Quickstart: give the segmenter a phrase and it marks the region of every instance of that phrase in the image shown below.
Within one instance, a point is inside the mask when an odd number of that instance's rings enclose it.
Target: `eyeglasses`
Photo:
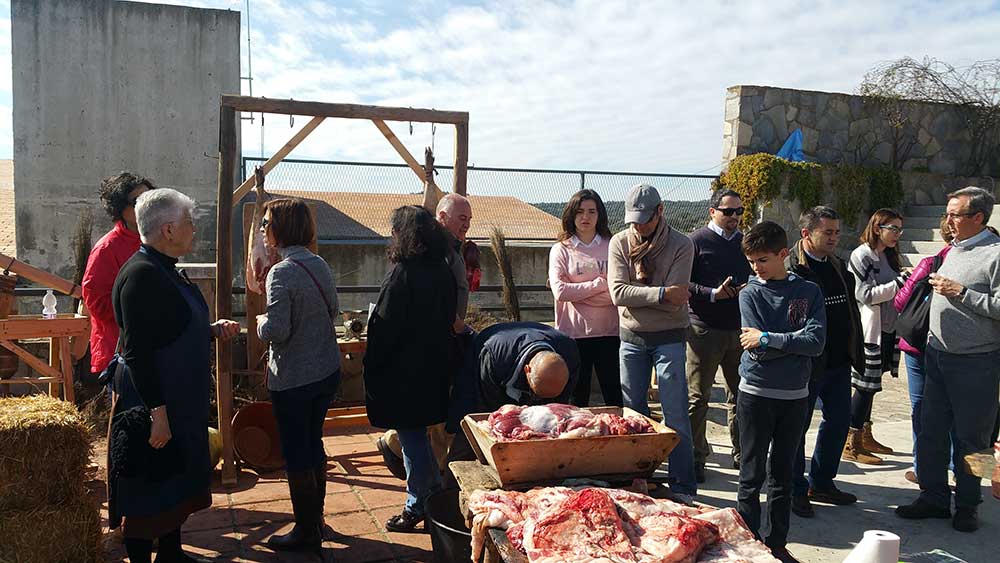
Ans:
[[[263,229],[267,229],[270,224],[269,220],[265,218],[262,218],[260,222],[260,228]]]
[[[904,232],[903,228],[893,225],[879,225],[879,228],[888,230],[898,235],[900,235]]]
[[[972,217],[978,213],[978,212],[953,213],[944,213],[944,217],[947,219],[956,219],[960,217]]]
[[[737,216],[743,216],[745,209],[744,207],[739,207],[737,208],[714,208],[718,211],[721,212],[724,216],[729,217],[733,216],[734,214]]]

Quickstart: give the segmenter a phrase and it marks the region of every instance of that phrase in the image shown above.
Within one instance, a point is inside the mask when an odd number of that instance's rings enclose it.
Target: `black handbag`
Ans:
[[[929,330],[929,318],[931,299],[933,288],[930,284],[930,273],[936,273],[944,260],[942,256],[934,256],[931,269],[928,275],[913,284],[909,298],[896,320],[895,327],[896,334],[922,353],[925,351]]]

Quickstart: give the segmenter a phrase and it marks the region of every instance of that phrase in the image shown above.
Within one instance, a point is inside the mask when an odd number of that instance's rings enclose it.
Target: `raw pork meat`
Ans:
[[[687,563],[696,562],[729,563],[778,563],[766,547],[755,539],[735,510],[689,506],[617,489],[549,487],[533,489],[527,492],[499,491],[476,491],[470,496],[469,507],[473,515],[473,560],[479,559],[488,526],[505,529],[510,543],[524,552],[532,563],[580,562],[619,563]]]
[[[645,418],[633,416],[625,417],[608,413],[594,414],[589,411],[565,404],[551,404],[530,407],[505,405],[490,415],[486,421],[481,421],[480,425],[499,441],[570,438],[597,436],[639,434],[655,432],[652,426]]]
[[[264,237],[259,227],[264,214],[263,206],[266,201],[267,197],[263,189],[264,179],[264,171],[259,167],[255,170],[257,198],[247,243],[246,286],[247,290],[259,294],[264,294],[266,287],[266,277],[270,267],[279,261],[280,257],[275,249],[266,247]]]

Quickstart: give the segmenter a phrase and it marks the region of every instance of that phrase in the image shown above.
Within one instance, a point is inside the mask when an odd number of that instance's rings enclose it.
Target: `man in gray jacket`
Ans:
[[[930,284],[934,287],[929,314],[929,336],[925,356],[926,377],[921,431],[917,438],[917,468],[921,494],[913,503],[898,507],[895,512],[901,517],[911,519],[952,517],[952,528],[965,533],[978,529],[977,507],[982,501],[980,478],[956,466],[955,514],[951,515],[951,493],[947,478],[952,443],[948,433],[954,429],[956,440],[953,446],[961,457],[989,448],[993,438],[1000,388],[1000,238],[986,228],[994,203],[994,196],[979,187],[968,187],[949,194],[946,217],[948,225],[955,237],[952,250],[938,272],[930,275]]]

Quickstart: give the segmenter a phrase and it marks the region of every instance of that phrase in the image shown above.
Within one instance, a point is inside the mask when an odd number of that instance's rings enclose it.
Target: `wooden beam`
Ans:
[[[424,181],[425,175],[425,170],[415,159],[383,120],[379,119],[372,119],[372,121],[410,168],[418,177],[420,181]]]
[[[235,108],[222,106],[220,112],[217,224],[216,296],[215,301],[216,319],[230,319],[232,310],[232,244],[231,227],[233,212],[233,190],[237,157],[237,117]],[[224,486],[234,486],[237,481],[232,432],[233,402],[231,341],[216,340],[216,362],[218,421],[223,448],[222,482]]]
[[[453,192],[464,196],[467,195],[467,176],[468,154],[468,122],[455,124],[456,130],[455,161],[454,165]]]
[[[32,281],[78,299],[82,298],[82,288],[70,281],[35,267],[4,254],[0,253],[0,269],[6,269],[13,273]]]
[[[326,119],[322,116],[317,116],[310,121],[287,142],[270,158],[266,161],[262,167],[265,175],[268,173],[279,163],[315,129]],[[235,191],[232,196],[233,206],[237,205],[244,196],[256,186],[255,176],[251,174]]]
[[[467,123],[469,119],[469,112],[457,111],[449,111],[415,108],[391,107],[351,104],[315,102],[286,99],[272,99],[224,94],[221,98],[222,106],[238,111],[357,119],[380,119],[386,121],[404,121],[453,124]]]
[[[62,375],[58,368],[60,364],[59,359],[58,342],[56,338],[51,338],[49,342],[49,366],[58,373],[61,381]],[[49,393],[52,397],[59,398],[59,381],[49,382]]]
[[[14,353],[31,368],[46,378],[58,380],[62,379],[62,374],[57,370],[33,354],[25,350],[11,341],[4,339],[0,339],[0,346]]]
[[[62,337],[57,339],[53,337],[53,341],[58,340],[59,359],[65,400],[71,404],[75,404],[75,392],[73,378],[73,364],[71,356],[70,342],[68,337]]]
[[[0,339],[13,340],[32,338],[40,338],[89,335],[90,329],[90,318],[65,314],[53,319],[44,319],[37,316],[12,316],[6,319],[0,319]]]

